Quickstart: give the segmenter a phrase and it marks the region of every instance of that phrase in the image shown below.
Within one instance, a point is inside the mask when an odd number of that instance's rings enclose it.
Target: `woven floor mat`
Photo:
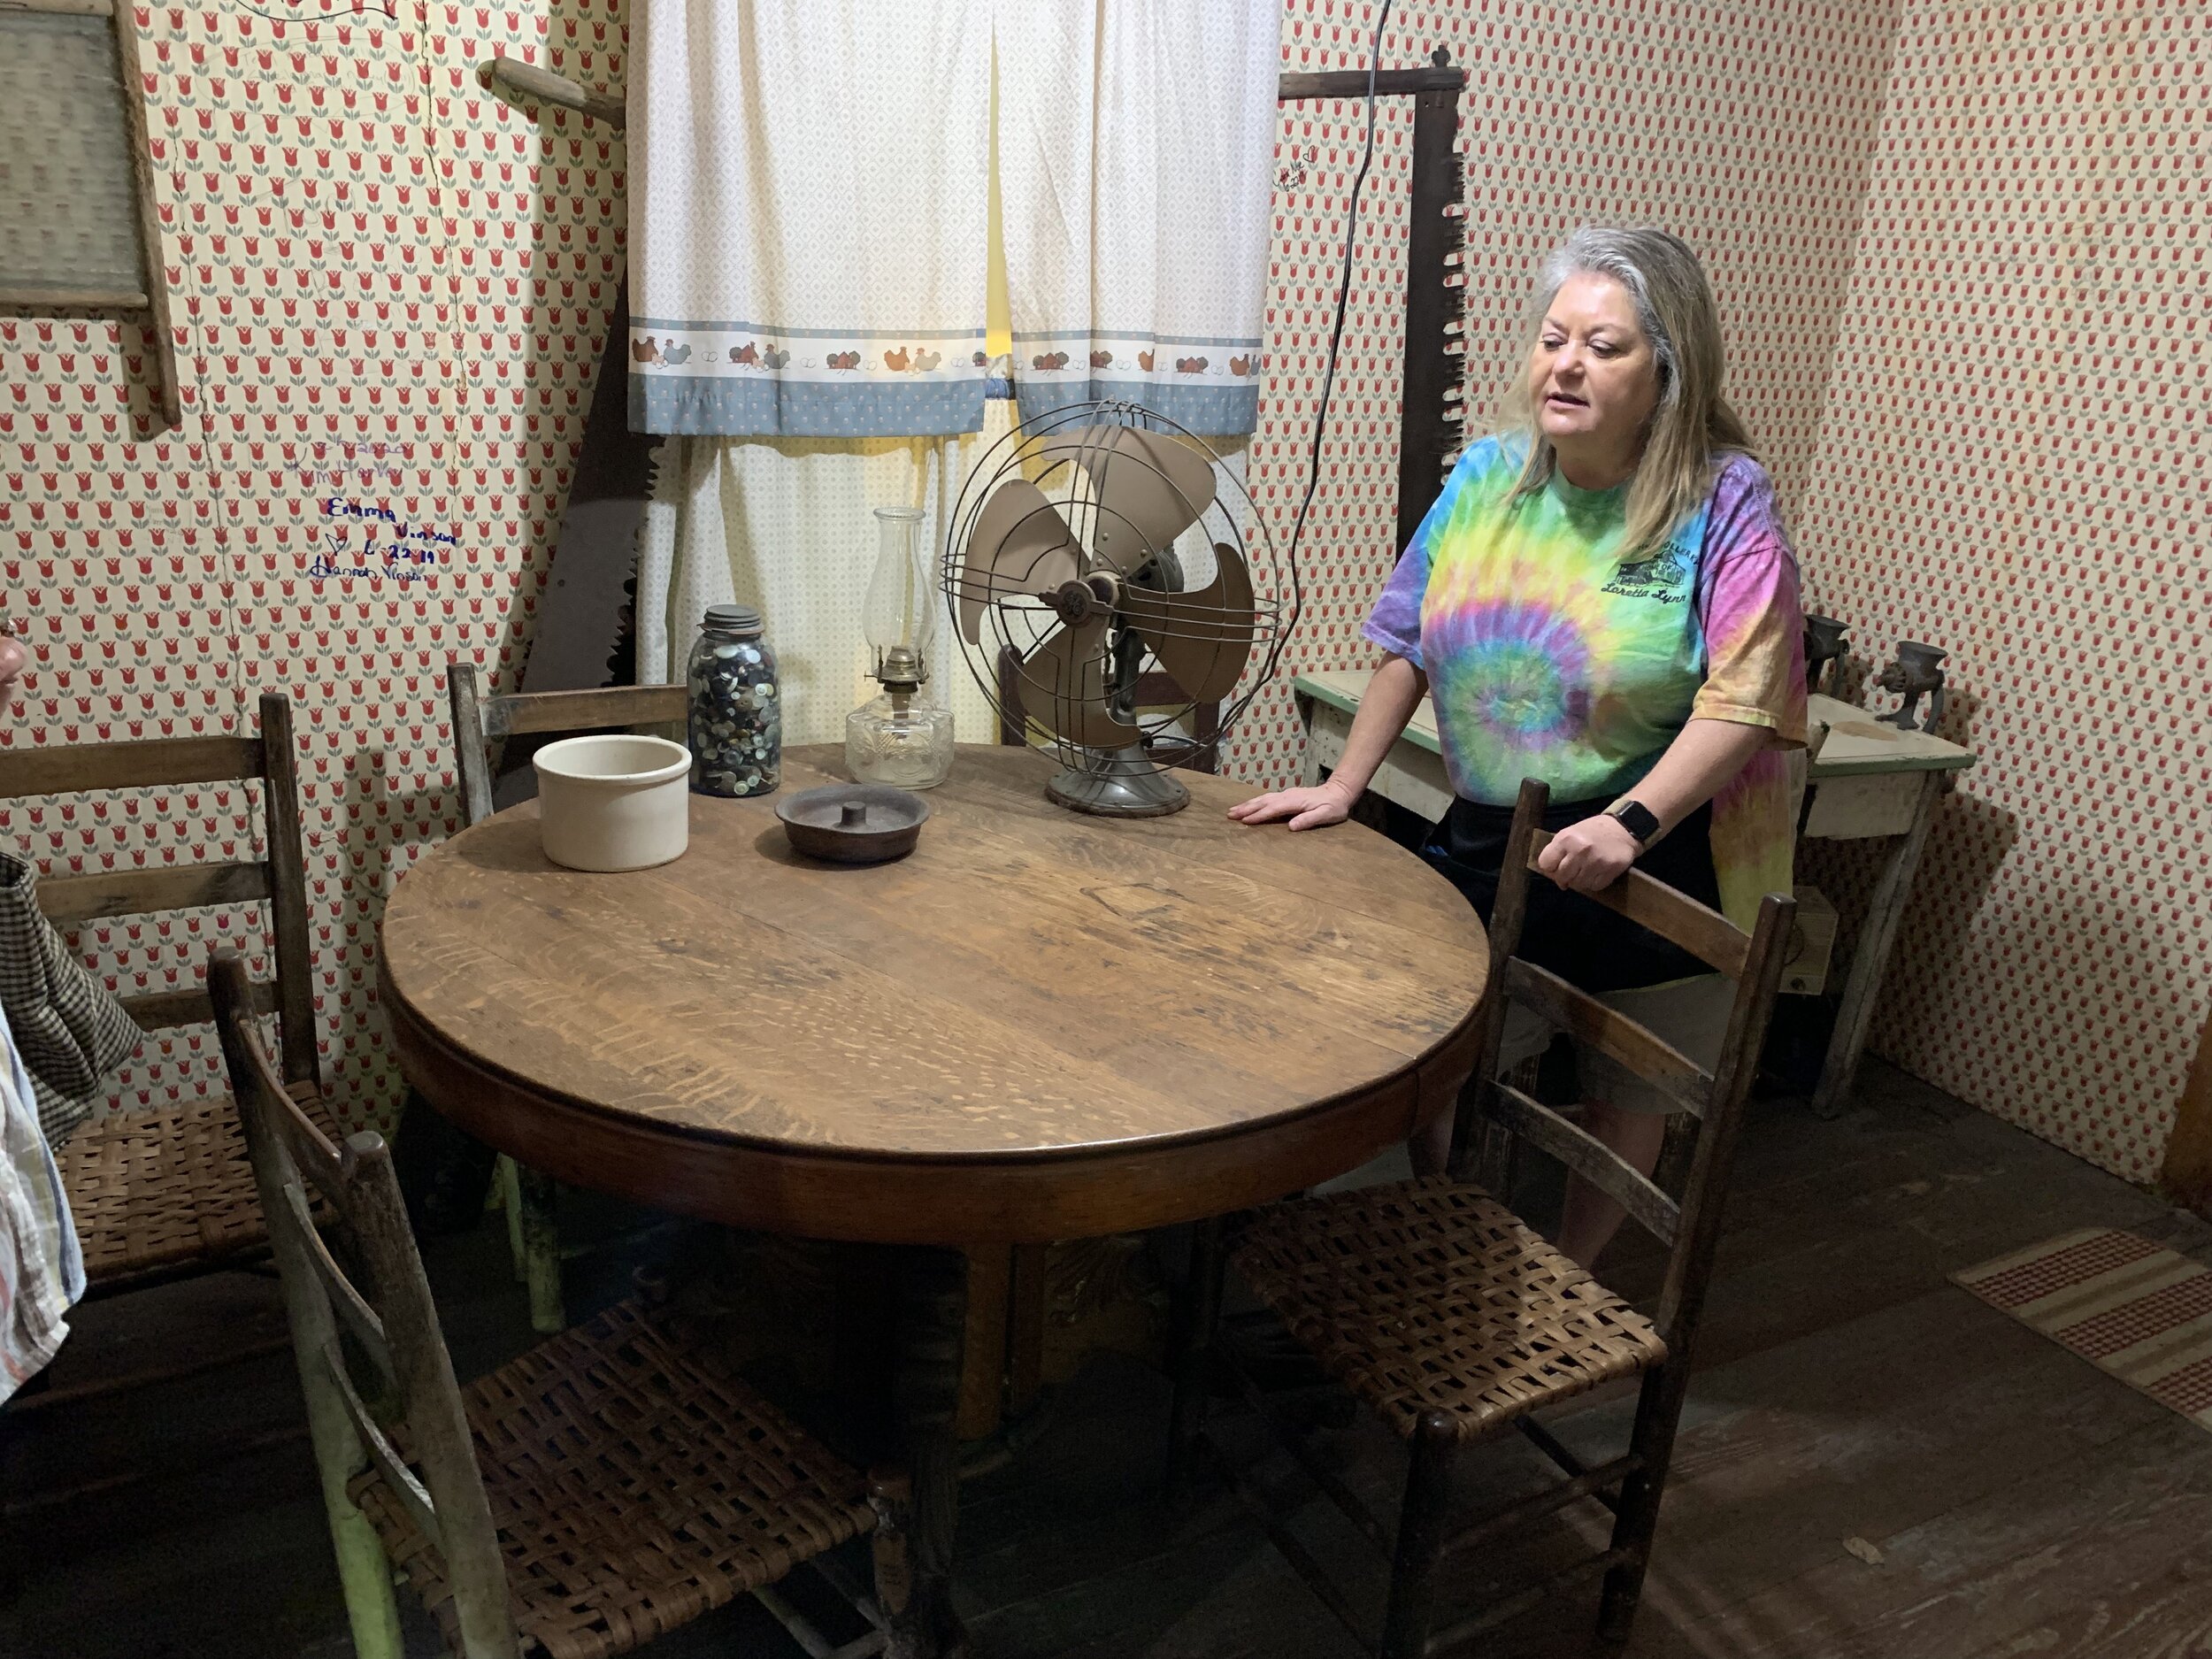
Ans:
[[[1951,1275],[1954,1283],[2154,1401],[2212,1430],[2212,1269],[2124,1231],[2084,1228]]]

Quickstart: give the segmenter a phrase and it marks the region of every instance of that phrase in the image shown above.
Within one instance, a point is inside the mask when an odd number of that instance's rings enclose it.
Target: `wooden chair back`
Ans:
[[[475,1455],[472,1432],[385,1141],[374,1133],[357,1133],[335,1147],[288,1094],[256,1028],[243,961],[226,948],[211,963],[209,989],[236,1105],[279,1269],[299,1371],[326,1485],[344,1483],[371,1463],[447,1563],[468,1659],[518,1659],[519,1649],[508,1598],[503,1561]],[[344,1266],[312,1219],[316,1197],[327,1204],[348,1264]],[[400,1449],[402,1440],[412,1451],[419,1473]]]
[[[1718,1232],[1723,1195],[1740,1122],[1777,995],[1795,904],[1792,897],[1770,894],[1763,898],[1754,930],[1747,935],[1717,912],[1635,868],[1593,899],[1689,952],[1734,982],[1734,999],[1717,1063],[1710,1073],[1629,1017],[1517,955],[1531,879],[1537,856],[1551,837],[1540,827],[1548,798],[1546,786],[1531,779],[1521,786],[1489,931],[1498,993],[1488,1001],[1481,1057],[1461,1102],[1453,1140],[1450,1171],[1459,1179],[1479,1179],[1502,1199],[1509,1182],[1512,1152],[1524,1143],[1563,1164],[1622,1205],[1629,1217],[1669,1249],[1669,1264],[1656,1322],[1669,1345],[1686,1344],[1700,1310]],[[1582,1128],[1494,1073],[1508,1006],[1519,1002],[1649,1084],[1699,1122],[1694,1151],[1680,1197],[1671,1195]]]
[[[472,826],[492,815],[496,754],[511,737],[532,736],[538,739],[683,723],[687,719],[687,689],[682,685],[637,687],[483,695],[476,665],[454,660],[448,664],[448,692],[463,790],[465,822]]]
[[[1192,734],[1187,738],[1161,734],[1146,739],[1146,749],[1158,763],[1213,774],[1219,769],[1220,701],[1193,703],[1172,677],[1160,670],[1140,674],[1135,686],[1135,699],[1138,709],[1191,708]],[[1021,696],[1022,657],[1011,646],[1001,648],[996,676],[1000,723],[999,741],[1003,746],[1023,746],[1027,742],[1026,718]]]
[[[0,800],[98,790],[169,787],[258,780],[263,787],[265,855],[258,858],[128,869],[42,879],[38,887],[39,908],[54,926],[67,931],[90,920],[234,902],[267,902],[275,979],[252,985],[250,995],[256,1011],[280,1015],[282,1077],[290,1083],[319,1080],[303,853],[291,706],[287,695],[269,691],[259,697],[259,734],[170,739],[55,747],[19,746],[0,752]],[[214,1015],[204,988],[124,997],[121,1003],[143,1032],[208,1022]]]

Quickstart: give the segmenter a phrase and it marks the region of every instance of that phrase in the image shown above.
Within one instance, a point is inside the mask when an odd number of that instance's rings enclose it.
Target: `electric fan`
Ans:
[[[1202,759],[1271,676],[1299,604],[1294,566],[1279,567],[1250,500],[1196,434],[1140,404],[1108,401],[1068,406],[1000,440],[970,474],[954,510],[941,576],[970,669],[1006,729],[1059,755],[1064,768],[1047,787],[1049,799],[1075,810],[1110,817],[1156,817],[1180,810],[1190,795],[1171,768]],[[1196,724],[1201,707],[1220,703],[1217,730],[1201,735]],[[1243,510],[1233,513],[1217,496],[1217,478],[1227,478]],[[1251,549],[1262,552],[1256,594]]]

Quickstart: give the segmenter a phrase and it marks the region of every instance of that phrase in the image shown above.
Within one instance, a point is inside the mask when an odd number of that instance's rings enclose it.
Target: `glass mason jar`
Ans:
[[[687,667],[689,747],[693,755],[691,788],[700,794],[733,797],[766,795],[779,787],[780,772],[781,706],[775,659],[764,637],[760,615],[749,606],[718,603],[707,608]]]

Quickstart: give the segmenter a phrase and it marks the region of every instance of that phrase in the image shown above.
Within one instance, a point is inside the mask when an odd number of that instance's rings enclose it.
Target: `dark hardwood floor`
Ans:
[[[2212,1226],[1871,1061],[1855,1110],[1823,1125],[1792,1102],[1762,1102],[1745,1141],[1693,1392],[1633,1655],[1880,1659],[2174,1659],[2212,1653],[2212,1437],[1946,1284],[1946,1272],[2079,1225],[2122,1225],[2212,1262]],[[51,1659],[298,1659],[350,1651],[287,1352],[221,1363],[188,1379],[0,1418],[19,1589],[0,1615],[0,1655]],[[1042,1432],[1010,1463],[968,1484],[961,1519],[961,1592],[978,1659],[1348,1659],[1358,1652],[1228,1496],[1209,1491],[1172,1509],[1156,1494],[1167,1386],[1138,1362],[1106,1356],[1057,1394]],[[56,1381],[62,1388],[197,1353],[232,1352],[282,1337],[273,1285],[235,1274],[83,1310]],[[531,1340],[501,1240],[492,1228],[434,1247],[429,1261],[464,1375],[488,1366]],[[1359,1607],[1379,1609],[1381,1566],[1291,1465],[1226,1406],[1213,1419],[1222,1447],[1289,1507],[1315,1554],[1343,1569]],[[1586,1504],[1467,1564],[1457,1588],[1470,1595],[1510,1582],[1597,1537]],[[645,1650],[657,1659],[716,1653],[787,1659],[799,1649],[749,1602]],[[1480,1650],[1496,1659],[1562,1659],[1585,1651],[1595,1600],[1578,1594],[1530,1614]],[[1316,1445],[1387,1515],[1394,1510],[1398,1448],[1370,1424],[1316,1429]],[[1628,1397],[1578,1401],[1551,1421],[1570,1446],[1594,1449],[1625,1435]],[[572,1310],[620,1294],[637,1252],[611,1249],[576,1266]],[[1502,1495],[1541,1471],[1517,1440],[1472,1458],[1467,1479]],[[1628,1249],[1606,1275],[1631,1296],[1651,1288],[1653,1256]],[[406,1599],[413,1652],[437,1653],[435,1633]],[[173,1473],[104,1486],[146,1466]]]

